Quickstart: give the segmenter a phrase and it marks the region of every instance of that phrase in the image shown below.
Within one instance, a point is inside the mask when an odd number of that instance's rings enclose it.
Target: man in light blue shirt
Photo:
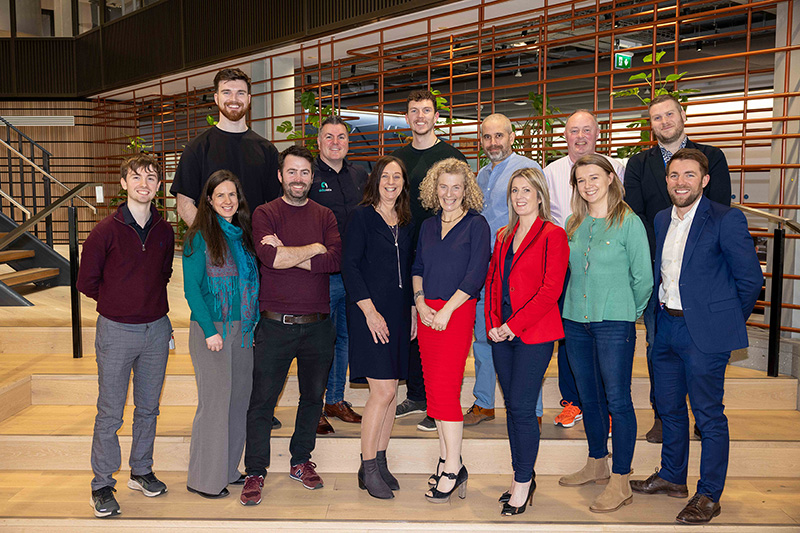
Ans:
[[[508,182],[517,170],[524,168],[534,168],[541,171],[541,167],[536,162],[513,151],[515,136],[510,120],[504,114],[492,114],[483,121],[480,128],[481,146],[491,162],[479,170],[477,181],[484,195],[484,204],[482,214],[488,222],[491,230],[493,247],[497,231],[509,222],[507,194]],[[476,400],[464,416],[464,426],[475,425],[485,420],[492,420],[495,416],[494,412],[496,377],[493,364],[491,348],[488,343],[484,317],[484,291],[482,290],[477,306],[475,329],[476,340],[473,346],[476,379],[473,391]],[[542,407],[537,405],[537,415]]]

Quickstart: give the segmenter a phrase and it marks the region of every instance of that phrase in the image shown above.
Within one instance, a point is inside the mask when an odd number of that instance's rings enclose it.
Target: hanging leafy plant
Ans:
[[[615,91],[610,94],[615,98],[634,96],[638,98],[643,105],[647,106],[653,98],[666,94],[674,96],[679,102],[684,103],[688,100],[688,94],[702,92],[698,89],[679,89],[671,90],[667,88],[668,84],[676,82],[683,78],[687,72],[669,74],[662,78],[660,68],[656,67],[654,75],[652,70],[631,75],[628,80],[629,82],[642,81],[648,86],[653,88],[651,97],[641,96],[640,87],[634,87],[620,91]],[[650,131],[647,127],[650,119],[642,118],[625,125],[630,129],[640,128],[640,142],[645,143],[650,142]],[[627,158],[643,150],[643,145],[632,145],[634,146],[621,147],[617,149],[617,157]],[[645,55],[642,59],[645,64],[659,64],[666,51],[657,52],[654,59],[652,54]]]

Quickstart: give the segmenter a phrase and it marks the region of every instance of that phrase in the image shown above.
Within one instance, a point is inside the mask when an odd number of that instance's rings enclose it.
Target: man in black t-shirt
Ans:
[[[416,90],[410,93],[407,100],[407,111],[405,118],[412,131],[412,142],[405,145],[390,154],[402,160],[407,170],[411,200],[411,212],[415,227],[415,241],[423,221],[434,213],[423,208],[420,199],[420,185],[430,168],[438,161],[453,157],[466,161],[465,156],[458,150],[436,136],[435,127],[439,114],[436,108],[436,97],[429,91]],[[396,409],[396,417],[400,418],[416,412],[426,412],[427,404],[418,343],[416,339],[410,345],[409,373],[407,381],[407,398]],[[416,427],[423,431],[435,431],[436,427],[433,418],[426,416]]]
[[[221,112],[216,126],[209,128],[191,141],[182,154],[170,191],[177,199],[177,212],[190,227],[197,213],[197,204],[206,181],[212,173],[222,169],[232,171],[241,182],[244,195],[251,215],[258,206],[282,196],[282,187],[278,178],[278,152],[274,145],[248,128],[245,117],[251,101],[251,83],[248,75],[236,67],[219,70],[214,79],[214,99]],[[273,417],[273,428],[281,427],[278,419]]]
[[[247,127],[246,116],[251,98],[249,76],[239,69],[229,68],[218,72],[214,80],[214,99],[220,111],[219,121],[217,125],[206,130],[190,142],[183,152],[170,191],[177,199],[177,210],[182,219],[191,225],[195,217],[200,194],[207,179],[215,171],[223,169],[233,172],[240,180],[248,207],[251,213],[260,205],[279,197],[281,193],[281,186],[278,180],[278,152],[274,145]]]

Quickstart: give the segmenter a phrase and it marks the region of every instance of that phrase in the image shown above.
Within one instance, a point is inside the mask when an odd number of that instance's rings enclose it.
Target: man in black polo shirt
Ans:
[[[347,125],[339,116],[331,115],[322,122],[318,135],[319,155],[314,162],[314,180],[309,194],[309,198],[332,210],[335,215],[340,236],[344,241],[346,221],[351,211],[360,203],[368,174],[364,168],[349,162],[346,158],[349,148],[349,137]],[[328,379],[323,413],[318,424],[317,433],[323,435],[335,432],[325,416],[335,417],[345,422],[360,423],[361,418],[344,399],[344,391],[347,378],[348,360],[348,336],[346,318],[346,294],[341,272],[330,275],[330,302],[332,319],[336,332],[335,354]]]

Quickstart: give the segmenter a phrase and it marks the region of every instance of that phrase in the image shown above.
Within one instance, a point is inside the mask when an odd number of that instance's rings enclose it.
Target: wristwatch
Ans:
[[[417,302],[415,301],[419,298],[417,297],[423,296],[424,298],[424,292],[423,290],[419,290],[415,292],[413,298],[413,302]]]

